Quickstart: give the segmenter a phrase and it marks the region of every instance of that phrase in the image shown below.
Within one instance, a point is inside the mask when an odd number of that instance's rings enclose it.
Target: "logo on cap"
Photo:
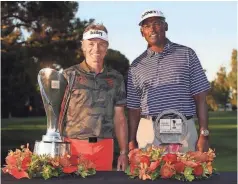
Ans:
[[[156,14],[157,13],[158,15],[159,12],[155,10],[152,10],[148,11],[141,15],[143,16],[140,18],[144,18],[147,14]]]
[[[89,30],[83,34],[83,40],[86,40],[94,38],[99,38],[108,42],[108,37],[106,32],[102,30],[98,30],[93,29]]]
[[[161,11],[153,10],[146,10],[143,14],[142,12],[140,23],[139,21],[139,25],[141,25],[143,20],[144,20],[151,17],[160,17],[165,19],[165,17]]]
[[[100,34],[98,35],[102,36],[102,32],[101,32],[97,30],[93,31],[90,31],[91,36],[93,34]]]

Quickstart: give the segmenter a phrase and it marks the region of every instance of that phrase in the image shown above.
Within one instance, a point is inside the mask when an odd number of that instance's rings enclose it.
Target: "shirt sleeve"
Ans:
[[[189,55],[189,63],[190,81],[190,92],[192,96],[193,96],[200,93],[205,91],[209,89],[210,89],[210,84],[203,69],[199,60],[195,52],[191,49],[190,48]]]
[[[126,93],[125,84],[122,76],[121,75],[118,87],[116,91],[115,101],[115,105],[118,106],[122,105],[126,105]]]
[[[128,74],[127,91],[127,107],[130,108],[136,109],[140,108],[140,97],[137,92],[136,88],[136,84],[135,77],[132,73],[131,69],[130,67]]]

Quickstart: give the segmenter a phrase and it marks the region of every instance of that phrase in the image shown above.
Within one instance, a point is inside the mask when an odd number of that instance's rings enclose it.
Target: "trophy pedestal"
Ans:
[[[40,155],[48,155],[52,157],[61,156],[65,155],[66,154],[71,154],[70,145],[70,143],[69,142],[65,142],[47,141],[35,141],[34,152],[35,154]]]

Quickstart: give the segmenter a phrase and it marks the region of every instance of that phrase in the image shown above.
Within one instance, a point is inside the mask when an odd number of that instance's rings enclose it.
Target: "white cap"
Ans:
[[[141,25],[143,20],[144,20],[151,17],[160,17],[165,19],[165,17],[164,15],[161,11],[155,10],[150,9],[152,10],[147,10],[142,13],[140,22],[139,23],[140,27]]]
[[[89,30],[83,34],[83,40],[93,39],[94,38],[98,38],[104,40],[108,42],[108,36],[106,32],[102,30],[99,30],[91,29]]]

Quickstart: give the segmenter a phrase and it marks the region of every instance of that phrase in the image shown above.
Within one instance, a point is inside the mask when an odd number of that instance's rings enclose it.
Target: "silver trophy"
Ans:
[[[47,118],[47,130],[46,135],[43,135],[42,140],[35,142],[34,153],[40,155],[45,155],[43,154],[49,155],[53,157],[62,155],[66,154],[70,154],[70,145],[68,142],[64,142],[60,131],[62,125],[59,123],[60,113],[62,114],[61,109],[62,100],[63,100],[67,84],[67,80],[64,78],[63,74],[53,69],[45,68],[39,71],[38,78],[38,82],[46,114]]]
[[[170,149],[170,145],[177,145],[182,146],[182,141],[186,138],[188,131],[187,119],[186,118],[183,114],[175,110],[166,110],[159,114],[154,123],[155,141],[159,142],[161,146],[166,146]]]

